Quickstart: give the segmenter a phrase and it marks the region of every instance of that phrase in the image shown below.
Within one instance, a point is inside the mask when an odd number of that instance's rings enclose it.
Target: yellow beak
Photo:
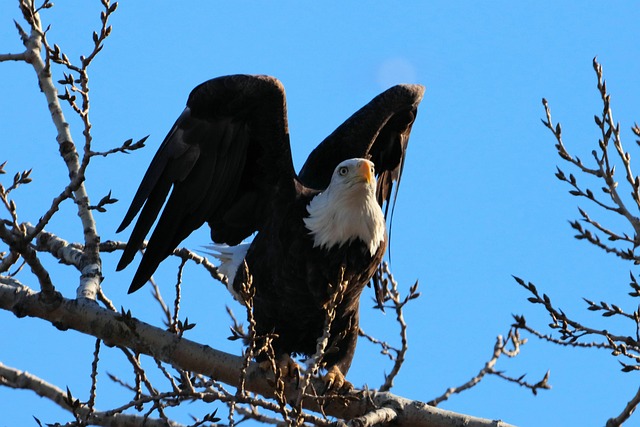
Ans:
[[[362,176],[367,183],[371,184],[375,180],[374,175],[372,170],[373,168],[372,164],[370,162],[362,161],[361,161],[358,166],[358,175]]]

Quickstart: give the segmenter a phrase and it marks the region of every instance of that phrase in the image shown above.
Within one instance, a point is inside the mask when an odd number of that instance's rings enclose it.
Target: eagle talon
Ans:
[[[344,375],[336,365],[330,367],[325,375],[322,376],[322,380],[326,385],[324,392],[325,395],[329,392],[338,393],[346,393],[350,391],[354,388],[352,384],[348,381],[346,379]]]
[[[290,378],[292,379],[299,378],[300,369],[297,363],[287,354],[278,357],[276,361],[276,369],[278,370],[280,378]],[[260,368],[264,371],[268,372],[272,371],[272,360],[266,360],[259,363]]]

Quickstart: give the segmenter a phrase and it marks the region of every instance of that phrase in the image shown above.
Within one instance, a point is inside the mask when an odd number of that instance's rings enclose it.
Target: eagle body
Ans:
[[[267,76],[233,75],[212,79],[196,87],[189,96],[186,107],[157,151],[118,230],[122,231],[140,213],[117,268],[121,270],[131,263],[158,218],[129,289],[132,293],[146,283],[159,265],[188,235],[205,223],[209,225],[213,242],[219,246],[220,271],[228,277],[228,286],[236,298],[242,300],[243,283],[251,283],[254,291],[253,309],[257,334],[275,336],[272,343],[276,357],[294,354],[315,355],[318,341],[323,333],[331,300],[335,302],[328,347],[322,357],[322,365],[343,375],[348,371],[354,354],[358,332],[360,294],[380,265],[387,243],[385,218],[401,177],[409,135],[425,88],[418,85],[397,85],[380,94],[350,117],[312,151],[299,173],[294,170],[289,139],[284,88],[277,79]],[[378,304],[382,303],[381,291],[373,279]],[[253,234],[253,242],[242,243]],[[257,360],[268,357],[262,353]]]
[[[323,205],[323,197],[332,195],[302,188],[295,202],[275,208],[268,221],[252,242],[244,259],[246,266],[240,264],[232,285],[236,295],[241,294],[242,285],[250,279],[255,289],[253,305],[257,336],[275,334],[272,344],[276,355],[296,354],[309,356],[315,354],[317,341],[324,332],[328,306],[334,298],[336,317],[331,321],[329,348],[333,349],[322,359],[327,367],[337,366],[344,375],[348,372],[355,350],[359,325],[359,300],[364,287],[370,281],[382,259],[386,246],[384,217],[375,197],[375,180],[368,183],[358,183],[352,191],[364,200],[349,206],[341,205],[342,224],[336,223],[336,218],[330,207],[336,204],[332,197]],[[329,237],[336,240],[328,242],[323,223],[328,223],[335,233]],[[364,225],[368,231],[359,235],[357,225]],[[355,159],[351,164],[361,163],[370,164],[366,159]],[[341,295],[334,295],[343,282],[345,286]],[[315,225],[319,230],[313,233],[308,224]],[[337,191],[330,187],[334,193],[344,196],[345,191]],[[256,358],[261,361],[267,357],[264,353]]]

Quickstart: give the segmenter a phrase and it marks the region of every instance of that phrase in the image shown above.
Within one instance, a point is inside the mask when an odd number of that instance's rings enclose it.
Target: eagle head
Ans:
[[[314,240],[314,247],[318,246],[327,249],[337,245],[341,246],[358,238],[367,245],[372,256],[375,254],[384,239],[385,231],[385,223],[382,211],[376,200],[376,184],[374,164],[370,160],[359,158],[342,161],[334,170],[329,186],[311,200],[307,208],[309,216],[303,219]]]

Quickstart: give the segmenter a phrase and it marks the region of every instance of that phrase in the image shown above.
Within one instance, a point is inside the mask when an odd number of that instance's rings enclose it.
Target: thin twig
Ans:
[[[97,387],[98,367],[100,348],[101,340],[97,338],[95,345],[94,354],[94,358],[92,362],[91,381],[91,387],[89,397],[87,404],[88,412],[85,418],[86,422],[92,416],[95,411],[95,402],[97,391]]]

